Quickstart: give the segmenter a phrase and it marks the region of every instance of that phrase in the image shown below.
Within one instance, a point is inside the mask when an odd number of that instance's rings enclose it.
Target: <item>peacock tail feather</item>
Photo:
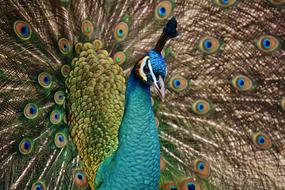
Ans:
[[[285,109],[284,81],[285,39],[285,2],[281,0],[257,0],[251,1],[227,0],[126,0],[0,0],[0,183],[0,189],[31,189],[35,190],[56,189],[94,189],[94,182],[98,168],[104,160],[115,152],[118,146],[118,130],[124,113],[125,81],[136,61],[155,45],[167,20],[174,15],[178,22],[180,36],[166,45],[162,52],[168,64],[167,87],[165,101],[161,101],[153,90],[152,100],[161,142],[160,175],[160,188],[164,190],[223,189],[284,189],[285,171],[285,122],[283,118]]]

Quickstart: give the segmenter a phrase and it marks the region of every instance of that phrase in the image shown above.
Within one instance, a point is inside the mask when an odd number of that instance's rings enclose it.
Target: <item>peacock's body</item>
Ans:
[[[77,189],[120,190],[126,189],[161,190],[247,189],[281,190],[285,188],[285,119],[284,63],[285,17],[285,0],[258,0],[254,1],[224,0],[153,0],[77,0],[0,0],[0,190],[9,189],[18,190]],[[175,19],[170,19],[173,15],[177,18],[179,36],[164,47],[167,40],[177,36]],[[150,86],[157,88],[162,97],[157,96]]]

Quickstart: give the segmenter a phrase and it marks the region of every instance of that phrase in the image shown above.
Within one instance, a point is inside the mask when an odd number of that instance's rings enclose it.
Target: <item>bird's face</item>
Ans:
[[[156,89],[160,94],[162,98],[163,99],[165,95],[165,91],[164,80],[166,76],[167,72],[167,67],[164,59],[161,54],[153,50],[150,50],[147,55],[140,60],[139,60],[137,64],[136,71],[137,74],[143,82],[148,84],[151,85],[153,84]]]

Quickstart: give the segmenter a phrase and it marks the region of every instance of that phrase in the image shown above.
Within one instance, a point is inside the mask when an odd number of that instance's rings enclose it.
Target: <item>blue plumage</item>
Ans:
[[[153,110],[151,104],[150,85],[146,84],[139,80],[135,75],[134,69],[128,80],[127,91],[127,96],[128,102],[126,106],[122,123],[119,132],[119,148],[111,158],[103,163],[96,177],[102,175],[103,181],[112,181],[112,183],[103,183],[99,190],[111,189],[158,189],[160,154],[159,140],[158,131],[156,127]]]

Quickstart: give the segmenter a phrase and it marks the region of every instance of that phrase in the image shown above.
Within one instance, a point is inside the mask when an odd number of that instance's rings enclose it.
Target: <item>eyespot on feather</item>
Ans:
[[[164,20],[168,18],[171,14],[174,7],[174,3],[170,1],[163,1],[161,2],[156,6],[155,11],[155,18],[158,20]]]
[[[68,65],[63,65],[61,68],[61,75],[65,78],[68,76],[71,70],[71,67]]]
[[[254,134],[253,134],[252,138],[254,145],[258,148],[263,150],[267,150],[267,149],[271,148],[272,143],[270,138],[269,135],[266,134],[262,132],[258,132]]]
[[[116,40],[116,41],[121,42],[125,40],[127,38],[129,30],[128,24],[124,22],[121,22],[115,26],[114,32],[114,36]]]
[[[86,188],[88,185],[88,181],[87,176],[86,176],[84,171],[81,169],[77,169],[73,170],[73,181],[75,185],[79,188]]]
[[[199,159],[198,159],[194,161],[194,172],[199,176],[202,178],[207,178],[209,176],[210,172],[210,168],[208,163]]]
[[[30,39],[32,35],[32,31],[31,27],[28,23],[24,21],[19,20],[14,23],[14,31],[17,36],[21,39],[25,41]]]
[[[31,190],[46,190],[46,186],[44,182],[43,181],[39,181],[35,183],[32,185],[32,186]]]
[[[173,76],[175,77],[171,77],[171,79],[169,81],[168,85],[171,89],[172,90],[176,92],[181,92],[187,89],[188,85],[188,83],[187,79],[183,78],[185,77],[179,76]]]
[[[68,140],[67,139],[67,135],[66,137],[65,133],[61,132],[57,132],[59,133],[56,133],[54,138],[54,142],[56,146],[56,147],[61,148],[62,148],[66,145]]]
[[[123,52],[122,51],[115,53],[115,54],[113,58],[114,63],[116,63],[120,65],[124,63],[125,63],[126,59],[126,54]]]
[[[61,51],[62,54],[66,55],[70,53],[71,51],[71,43],[68,39],[64,38],[61,38],[58,42],[58,46],[60,51]]]
[[[58,110],[54,109],[56,110],[53,110],[50,114],[50,122],[55,125],[60,124],[62,121],[62,113]]]
[[[280,6],[285,5],[285,0],[266,0],[273,5],[278,6]]]
[[[25,117],[28,119],[33,119],[37,118],[38,114],[39,114],[38,111],[39,113],[38,106],[36,104],[32,103],[28,103],[24,108],[24,112],[23,112]]]
[[[183,190],[201,190],[201,186],[198,184],[194,178],[188,178],[184,180],[180,183],[179,187],[181,187],[178,189]]]
[[[159,188],[162,190],[178,190],[178,188],[176,184],[177,183],[171,182],[165,184],[161,187]]]
[[[267,53],[271,53],[279,49],[280,47],[280,43],[279,39],[278,39],[275,37],[271,35],[263,35],[258,39],[256,41],[256,45],[258,49],[264,53],[269,54]]]
[[[192,111],[193,109],[194,113],[201,115],[204,115],[210,112],[211,108],[211,107],[210,103],[205,100],[201,100],[203,99],[199,100],[198,100],[194,102],[192,106]]]
[[[29,154],[33,151],[34,145],[34,141],[32,139],[28,138],[23,138],[20,142],[18,146],[18,148],[19,152],[23,155],[27,155]]]
[[[63,105],[63,104],[65,100],[65,95],[63,91],[57,91],[54,95],[54,99],[55,103],[59,105]]]
[[[222,44],[220,40],[216,38],[208,36],[204,36],[206,37],[202,37],[199,42],[198,47],[201,52],[205,54],[209,54],[208,55],[217,53],[220,49]]]
[[[253,83],[251,79],[243,75],[238,75],[232,79],[232,86],[236,89],[240,91],[248,91],[252,89],[253,87]]]
[[[212,0],[214,4],[222,8],[228,8],[232,7],[238,3],[240,1],[238,0]]]
[[[38,76],[38,84],[42,87],[46,89],[49,89],[51,87],[52,83],[52,77],[49,73],[45,72],[41,72]]]
[[[92,23],[90,23],[92,22],[88,20],[84,20],[82,23],[81,28],[82,33],[86,36],[90,37],[94,31],[94,28]]]

